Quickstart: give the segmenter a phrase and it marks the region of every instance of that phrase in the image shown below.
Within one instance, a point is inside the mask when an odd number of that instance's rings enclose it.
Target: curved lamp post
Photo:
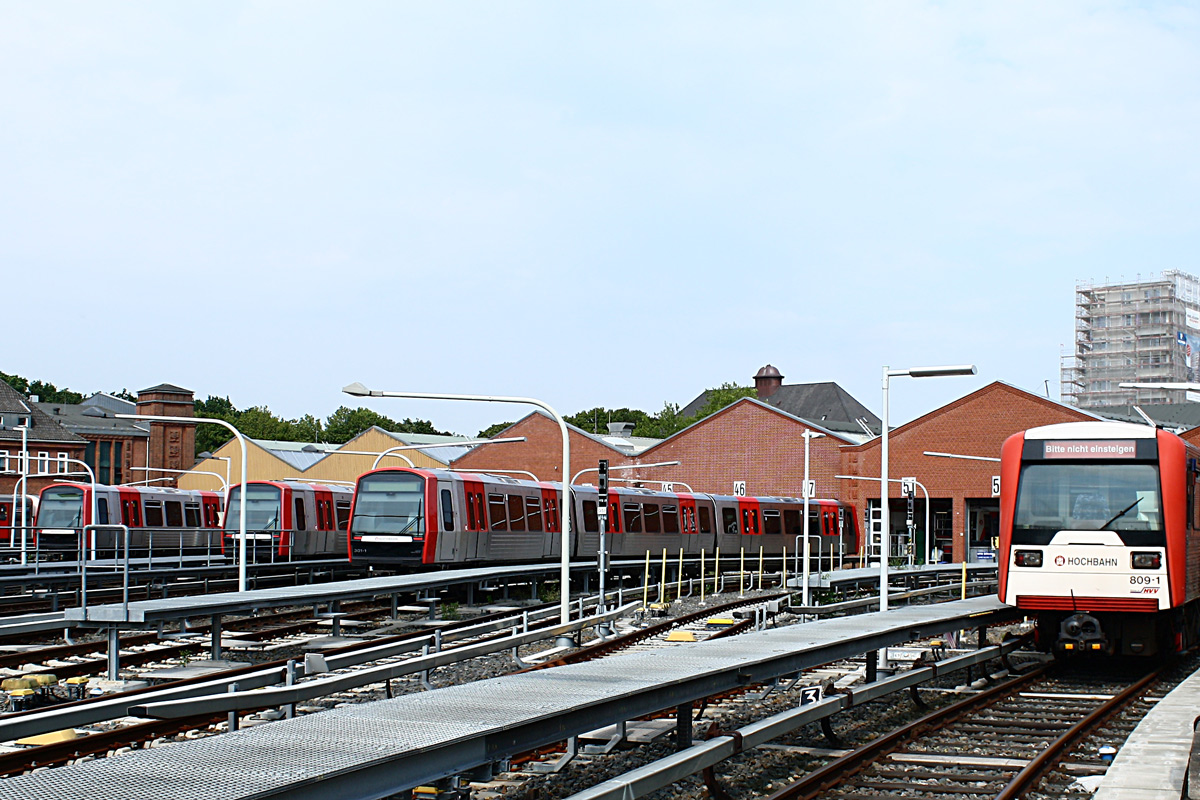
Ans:
[[[115,418],[135,419],[153,421],[218,424],[230,430],[238,440],[241,450],[241,482],[242,492],[239,502],[239,528],[240,534],[238,554],[239,568],[238,576],[239,593],[247,590],[247,571],[246,558],[247,540],[246,517],[247,467],[247,452],[246,437],[230,423],[222,419],[199,417],[187,417],[162,415],[116,414]]]
[[[344,387],[343,392],[352,396],[365,397],[468,401],[522,404],[535,406],[547,412],[558,424],[562,439],[562,466],[561,477],[563,488],[563,500],[560,507],[561,531],[560,541],[561,557],[560,582],[560,622],[565,625],[570,622],[570,571],[569,554],[571,538],[571,510],[569,472],[570,465],[569,434],[565,420],[549,405],[534,398],[518,397],[411,392],[399,392],[371,390],[358,381]]]

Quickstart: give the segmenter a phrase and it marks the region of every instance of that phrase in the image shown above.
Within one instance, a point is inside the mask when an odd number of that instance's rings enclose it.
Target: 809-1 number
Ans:
[[[1129,582],[1134,585],[1155,584],[1160,584],[1160,576],[1139,575],[1135,575],[1130,577]]]

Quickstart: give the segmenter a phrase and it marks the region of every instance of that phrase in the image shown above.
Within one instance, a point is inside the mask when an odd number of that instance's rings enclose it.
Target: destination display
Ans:
[[[1135,459],[1137,450],[1136,440],[1048,440],[1044,442],[1043,456],[1047,459],[1059,458],[1066,459],[1093,458],[1114,459],[1124,458]]]

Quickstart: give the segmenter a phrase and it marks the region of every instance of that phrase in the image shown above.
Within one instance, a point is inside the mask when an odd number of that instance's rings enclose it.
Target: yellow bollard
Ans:
[[[745,590],[744,586],[745,580],[744,562],[745,560],[745,549],[743,545],[740,551],[739,574],[739,596],[744,596]]]
[[[785,591],[787,587],[786,578],[787,552],[786,545],[785,547],[784,545],[782,554],[781,571],[781,589],[782,587]]]
[[[665,582],[666,570],[667,549],[663,547],[662,558],[662,563],[660,575],[660,580],[659,603],[666,603],[665,590],[666,580]]]
[[[681,546],[679,554],[679,559],[677,575],[676,600],[682,597],[683,567],[683,550]]]
[[[758,587],[760,591],[764,588],[764,547],[760,544],[759,561],[759,566]]]
[[[650,575],[649,569],[650,567],[650,553],[647,549],[646,555],[646,559],[644,575],[643,604],[643,609],[648,608],[648,591]]]
[[[705,550],[702,548],[700,555],[700,602],[702,606],[705,601],[706,578],[705,573]]]

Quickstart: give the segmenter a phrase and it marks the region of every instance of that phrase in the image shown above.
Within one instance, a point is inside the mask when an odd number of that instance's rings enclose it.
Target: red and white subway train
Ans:
[[[557,559],[561,552],[561,484],[439,469],[383,468],[363,474],[357,482],[349,530],[349,556],[351,561],[383,566],[421,566]],[[737,554],[744,548],[757,556],[760,546],[766,555],[796,552],[796,542],[803,530],[803,501],[794,498],[729,496],[655,491],[625,487],[609,489],[607,518],[608,550],[612,558],[638,558],[668,550],[668,555],[710,553]],[[831,500],[810,500],[810,546],[814,564],[831,565],[857,562],[861,542],[853,507]],[[599,548],[598,488],[584,485],[571,487],[572,536],[570,557],[595,558]]]
[[[1178,651],[1196,643],[1200,610],[1200,450],[1173,434],[1150,426],[1105,422],[1079,422],[1035,428],[1011,436],[1003,446],[1001,464],[1000,599],[1037,617],[1039,643],[1054,651],[1141,655]]]
[[[19,543],[19,536],[14,540],[12,530],[14,526],[19,528],[23,525],[31,528],[34,523],[38,498],[30,495],[22,495],[24,503],[24,520],[22,520],[21,504],[19,500],[15,506],[13,494],[0,495],[0,547],[8,547]]]
[[[35,521],[36,548],[43,552],[79,552],[83,527],[90,525],[122,524],[130,528],[130,548],[133,552],[153,554],[210,553],[218,551],[223,499],[221,493],[146,486],[118,486],[96,485],[95,520],[92,515],[92,485],[83,483],[54,483],[40,492]],[[111,554],[123,548],[123,533],[114,529],[96,531],[89,545],[89,553]]]
[[[286,481],[249,481],[246,495],[247,559],[257,562],[286,561],[296,558],[343,558],[346,553],[346,531],[350,516],[353,491],[349,487]],[[229,506],[224,521],[223,552],[232,558],[237,555],[242,489],[241,484],[230,487]]]

